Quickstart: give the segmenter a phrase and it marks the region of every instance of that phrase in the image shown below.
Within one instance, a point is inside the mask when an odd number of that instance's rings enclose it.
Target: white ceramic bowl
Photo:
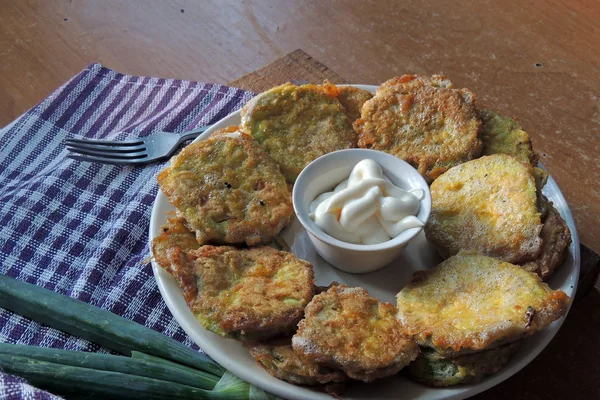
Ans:
[[[392,155],[378,151],[366,149],[349,149],[329,153],[311,162],[299,175],[294,185],[292,197],[295,212],[300,222],[306,230],[313,245],[321,257],[337,268],[346,272],[355,273],[365,273],[374,271],[388,264],[398,257],[410,241],[420,232],[422,228],[412,228],[405,231],[396,237],[382,243],[370,245],[354,244],[339,240],[325,233],[309,216],[309,205],[318,195],[332,190],[335,186],[348,177],[355,165],[365,159],[371,159],[377,162],[382,168],[385,175],[397,186],[405,190],[414,189],[423,189],[425,196],[421,203],[417,217],[425,223],[429,217],[431,209],[431,197],[428,185],[419,173],[414,168],[404,161]]]

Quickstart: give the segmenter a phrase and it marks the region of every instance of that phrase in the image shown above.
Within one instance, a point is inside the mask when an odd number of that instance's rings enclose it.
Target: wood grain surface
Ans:
[[[332,81],[377,84],[399,73],[446,73],[459,85],[477,92],[479,101],[507,115],[517,116],[530,134],[543,162],[562,189],[574,213],[582,243],[600,253],[600,190],[596,181],[600,165],[598,156],[600,133],[600,53],[596,50],[600,40],[600,3],[593,0],[561,1],[464,1],[459,5],[441,0],[405,2],[349,1],[232,1],[210,0],[197,1],[59,0],[0,0],[0,127],[8,123],[89,64],[96,61],[124,73],[233,84],[257,91],[290,79],[318,81],[324,77]],[[595,289],[576,302],[558,335],[533,362],[512,378],[476,397],[480,399],[600,399],[600,372],[596,365],[600,357],[600,293]],[[581,275],[591,274],[590,283],[598,270],[599,257],[587,248]],[[236,79],[275,60],[273,64],[241,79]],[[287,57],[280,58],[300,47],[308,53],[296,52]]]
[[[263,91],[274,86],[290,81],[300,83],[319,83],[326,79],[333,83],[348,83],[348,81],[340,76],[323,64],[300,49],[297,49],[265,66],[242,77],[230,82],[229,85],[257,92]],[[578,299],[586,295],[593,288],[596,283],[600,283],[598,279],[600,274],[600,256],[586,246],[581,244],[581,271],[576,295]]]
[[[459,86],[468,87],[476,93],[480,102],[509,116],[517,116],[530,134],[543,162],[562,189],[573,211],[582,243],[600,254],[600,187],[596,181],[600,166],[600,53],[596,50],[600,39],[600,4],[597,0],[467,1],[458,3],[439,0],[404,2],[399,1],[263,0],[234,1],[212,0],[135,1],[121,0],[0,0],[0,126],[4,125],[41,100],[61,84],[92,62],[99,62],[122,73],[168,77],[221,83],[230,82],[300,47],[337,73],[355,83],[376,84],[401,73],[445,73]]]
[[[600,327],[600,292],[592,286],[597,279],[600,268],[600,257],[585,246],[581,246],[582,261],[579,285],[573,308],[556,336],[537,358],[511,378],[473,398],[479,400],[528,399],[600,399],[600,372],[596,366],[600,355],[600,337],[597,332]],[[347,83],[347,80],[337,74],[323,64],[301,50],[297,50],[280,58],[260,69],[235,80],[231,84],[257,92],[281,83],[292,80],[317,83],[327,78],[335,83]]]
[[[335,83],[349,83],[323,64],[300,49],[294,51],[281,57],[261,68],[228,83],[228,85],[243,88],[241,89],[250,90],[258,93],[287,82],[296,82],[296,84],[309,83],[321,83],[325,80]]]

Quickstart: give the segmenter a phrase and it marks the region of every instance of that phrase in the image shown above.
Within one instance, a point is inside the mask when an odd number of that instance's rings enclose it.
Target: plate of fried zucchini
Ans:
[[[541,166],[525,129],[515,120],[479,106],[473,91],[457,87],[445,76],[402,75],[378,85],[281,85],[256,96],[241,110],[223,118],[178,154],[158,176],[159,189],[151,218],[150,231],[154,275],[163,298],[181,327],[206,353],[237,376],[277,396],[291,399],[346,398],[462,399],[479,393],[510,377],[536,357],[556,334],[569,310],[579,278],[579,241],[571,212],[557,184]],[[311,161],[330,152],[357,146],[391,153],[413,165],[431,186],[432,213],[423,230],[396,261],[369,274],[349,274],[332,267],[317,254],[301,224],[295,219],[290,194],[296,177]]]

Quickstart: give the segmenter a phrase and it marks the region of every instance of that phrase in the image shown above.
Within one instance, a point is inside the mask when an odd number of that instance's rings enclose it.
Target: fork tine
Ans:
[[[107,146],[83,144],[75,143],[77,144],[67,143],[66,142],[67,148],[74,150],[76,149],[78,150],[99,151],[103,151],[109,153],[130,153],[142,151],[146,151],[146,146],[142,145],[134,147],[126,146]]]
[[[134,159],[144,158],[148,156],[146,153],[141,152],[123,153],[108,151],[91,150],[78,148],[74,148],[68,147],[67,150],[73,153],[92,156],[101,158],[129,160]]]
[[[101,158],[83,155],[72,154],[68,154],[67,157],[80,161],[84,161],[94,163],[98,163],[114,165],[119,165],[123,166],[128,165],[143,165],[148,164],[153,161],[149,159],[130,159],[126,160]]]
[[[140,145],[144,143],[142,139],[119,141],[100,140],[86,139],[76,139],[72,138],[70,139],[66,139],[65,142],[66,145],[70,145],[70,143],[75,144],[101,145],[110,146],[131,146]]]

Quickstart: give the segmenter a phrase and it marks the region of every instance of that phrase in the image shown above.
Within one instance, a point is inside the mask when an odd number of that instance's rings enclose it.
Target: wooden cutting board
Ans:
[[[600,307],[600,292],[593,288],[598,279],[600,271],[600,257],[586,246],[581,244],[581,270],[578,289],[574,306],[557,335],[545,350],[530,364],[514,376],[497,386],[475,397],[481,400],[492,400],[508,398],[546,399],[579,398],[600,398],[600,371],[597,367],[597,361],[600,357],[600,342],[597,338],[597,330],[600,326],[600,316],[597,312]],[[350,83],[347,79],[340,76],[302,50],[298,49],[276,60],[264,67],[229,83],[229,85],[256,92],[260,92],[290,81],[294,83],[321,83],[325,80],[335,83]]]

